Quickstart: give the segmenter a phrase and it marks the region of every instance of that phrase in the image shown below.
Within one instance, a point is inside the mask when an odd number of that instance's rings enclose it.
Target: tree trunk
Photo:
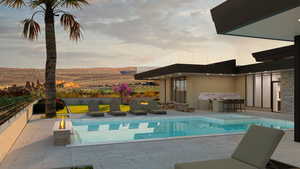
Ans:
[[[56,60],[57,56],[56,47],[55,30],[54,19],[54,15],[53,10],[49,7],[50,8],[46,8],[45,19],[45,31],[46,47],[46,51],[47,57],[45,71],[45,77],[46,99],[45,103],[46,111],[46,116],[49,117],[54,117],[56,114]]]

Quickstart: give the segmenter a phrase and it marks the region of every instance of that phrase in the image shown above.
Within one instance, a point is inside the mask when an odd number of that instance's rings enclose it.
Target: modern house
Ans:
[[[141,80],[155,79],[160,81],[160,102],[165,103],[172,102],[187,103],[192,107],[202,110],[209,110],[209,101],[199,99],[199,95],[203,93],[235,93],[245,100],[245,105],[247,109],[251,109],[287,113],[292,113],[293,93],[294,46],[289,46],[280,48],[254,53],[255,60],[262,63],[241,66],[237,66],[235,60],[231,60],[207,65],[177,64],[172,65],[156,69],[134,75],[136,79]],[[281,98],[285,98],[283,103]]]
[[[300,22],[299,16],[300,12],[300,1],[298,0],[281,1],[265,0],[264,1],[258,0],[228,0],[211,10],[212,17],[216,27],[217,33],[220,34],[237,36],[258,38],[278,40],[294,42],[295,43],[294,50],[294,60],[295,64],[294,75],[294,91],[290,91],[294,93],[294,108],[295,136],[295,141],[300,142],[300,104],[296,104],[300,98]],[[283,102],[289,102],[289,104],[293,104],[287,98],[283,97]]]

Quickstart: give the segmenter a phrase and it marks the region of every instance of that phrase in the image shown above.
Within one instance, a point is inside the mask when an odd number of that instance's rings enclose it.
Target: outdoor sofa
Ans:
[[[167,111],[163,109],[162,109],[161,105],[160,105],[155,101],[153,100],[149,100],[148,103],[149,104],[145,106],[149,113],[153,114],[157,114],[162,115],[167,114]]]
[[[254,125],[250,127],[248,131],[245,135],[235,151],[229,159],[224,159],[204,161],[184,163],[175,164],[175,169],[265,169],[269,161],[272,154],[279,143],[284,134],[282,130],[275,129],[257,126]]]
[[[103,117],[105,113],[104,112],[100,112],[99,110],[98,103],[94,102],[89,102],[88,105],[88,110],[89,110],[87,114],[88,115],[94,117]]]
[[[130,109],[129,113],[136,115],[147,115],[148,113],[148,112],[144,105],[141,104],[141,100],[137,99],[133,100],[130,102]]]
[[[190,105],[186,103],[174,103],[175,107],[176,112],[177,111],[186,112],[193,112],[196,110],[193,108],[188,106]]]
[[[113,116],[126,116],[127,114],[126,112],[122,112],[120,109],[120,104],[116,102],[113,102],[109,104],[110,108],[110,111],[107,113]]]

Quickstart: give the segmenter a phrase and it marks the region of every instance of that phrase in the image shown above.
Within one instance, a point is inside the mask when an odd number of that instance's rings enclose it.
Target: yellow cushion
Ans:
[[[89,112],[88,106],[86,105],[72,105],[68,106],[71,112],[74,113],[85,113]]]

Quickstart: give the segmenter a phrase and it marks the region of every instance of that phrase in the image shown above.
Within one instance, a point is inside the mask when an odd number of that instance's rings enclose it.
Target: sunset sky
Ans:
[[[236,59],[239,65],[255,63],[250,53],[291,44],[286,42],[244,38],[216,35],[215,27],[210,15],[210,9],[225,0],[93,0],[90,5],[81,10],[72,10],[84,28],[84,39],[78,43],[73,42],[68,40],[68,35],[60,26],[57,18],[56,26],[58,59],[58,68],[86,67],[104,67],[147,66],[163,66],[176,63],[182,63],[203,64],[232,59]],[[44,32],[43,30],[38,41],[32,42],[23,39],[21,35],[22,29],[20,21],[30,16],[33,11],[27,8],[17,9],[11,9],[4,7],[0,7],[0,67],[37,68],[43,68],[45,63],[45,53]],[[37,19],[42,26],[43,24],[43,19],[41,15]]]

